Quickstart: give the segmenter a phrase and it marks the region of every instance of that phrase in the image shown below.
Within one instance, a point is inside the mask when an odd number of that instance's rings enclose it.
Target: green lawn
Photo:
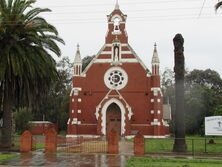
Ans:
[[[45,144],[41,143],[37,143],[36,145],[35,143],[35,148],[38,149],[43,149],[45,146]],[[15,145],[16,148],[20,148],[20,142],[16,142]]]
[[[0,154],[0,162],[11,159],[16,158],[20,155],[16,154]]]
[[[222,165],[222,160],[216,160],[198,159],[172,159],[148,158],[131,158],[127,160],[127,163],[125,167],[221,167]]]
[[[146,139],[145,142],[145,152],[172,152],[173,145],[174,143],[174,139]],[[186,140],[187,147],[187,151],[190,152],[194,151],[194,153],[201,153],[205,152],[205,140],[204,138],[192,137],[187,137]],[[208,142],[210,138],[207,138],[206,143],[206,151],[209,153],[222,153],[222,138],[215,138],[214,140],[216,144],[208,144]]]

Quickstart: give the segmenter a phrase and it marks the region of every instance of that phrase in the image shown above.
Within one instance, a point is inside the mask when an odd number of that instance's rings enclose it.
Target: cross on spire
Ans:
[[[78,42],[77,44],[77,50],[78,48],[78,51],[80,46]]]

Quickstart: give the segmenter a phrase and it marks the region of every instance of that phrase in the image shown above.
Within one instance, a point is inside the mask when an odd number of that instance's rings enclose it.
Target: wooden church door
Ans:
[[[121,135],[121,111],[118,105],[114,103],[113,103],[107,108],[106,117],[106,134],[108,135],[111,130],[113,129],[118,132],[119,136]]]

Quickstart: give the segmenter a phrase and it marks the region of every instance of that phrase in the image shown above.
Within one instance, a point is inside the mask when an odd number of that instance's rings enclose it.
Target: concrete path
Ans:
[[[47,154],[40,152],[33,152],[31,153],[24,153],[19,156],[21,157],[12,160],[6,161],[0,165],[1,166],[40,166],[45,167],[43,166],[52,167],[124,167],[126,163],[126,160],[131,156],[129,155],[118,155],[98,154],[79,154],[69,153],[71,154],[65,153],[60,153],[56,154],[52,153],[47,153]]]

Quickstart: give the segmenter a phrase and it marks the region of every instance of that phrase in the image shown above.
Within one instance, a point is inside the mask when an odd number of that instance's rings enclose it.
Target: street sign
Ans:
[[[216,136],[222,136],[222,116],[213,116],[209,117],[205,117],[205,135]]]

